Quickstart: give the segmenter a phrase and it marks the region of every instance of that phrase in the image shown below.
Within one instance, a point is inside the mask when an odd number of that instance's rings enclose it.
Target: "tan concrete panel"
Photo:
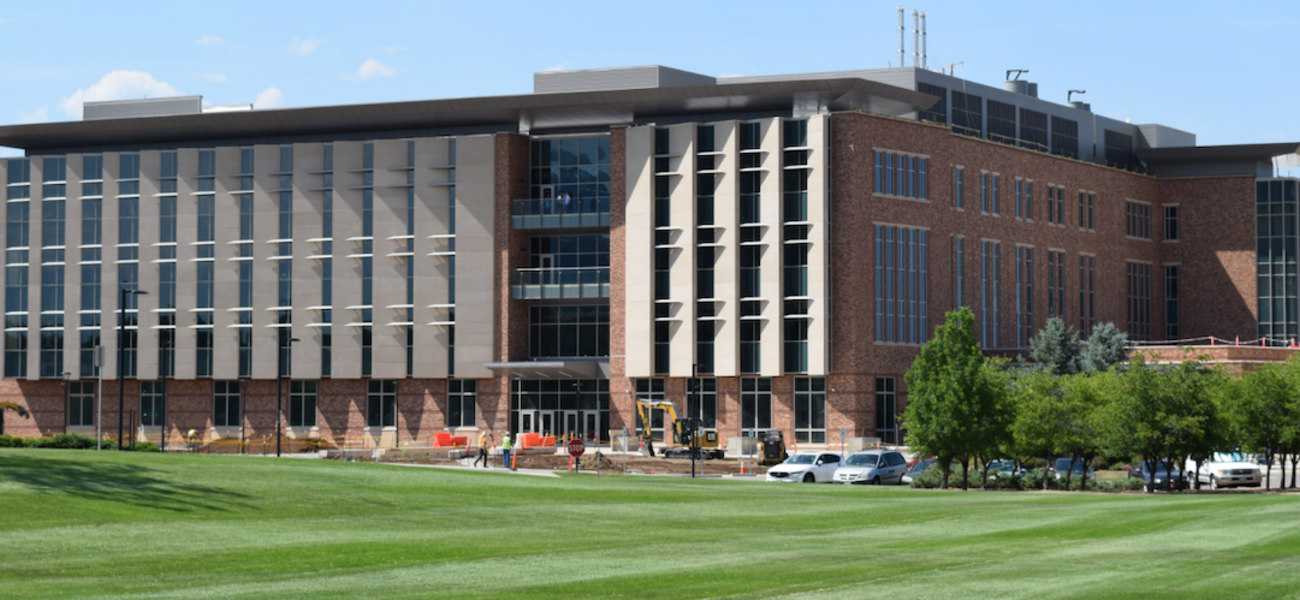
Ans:
[[[66,235],[64,301],[64,370],[72,375],[72,379],[80,379],[81,368],[80,353],[80,334],[79,330],[81,301],[80,246],[82,235],[81,174],[84,168],[83,155],[79,154],[67,154],[65,230]]]
[[[496,317],[494,313],[495,233],[495,199],[494,136],[457,137],[456,153],[457,235],[456,241],[457,291],[455,373],[460,378],[487,378],[493,375],[483,364],[495,360]]]
[[[297,338],[291,353],[291,376],[296,379],[318,379],[321,375],[321,361],[323,336],[320,328],[307,325],[321,321],[322,312],[306,308],[322,305],[322,261],[306,257],[322,253],[322,244],[306,241],[323,237],[323,192],[309,190],[323,186],[323,175],[310,173],[323,168],[323,144],[319,143],[294,144],[293,187],[293,257],[293,311],[291,315],[293,322],[292,337]]]
[[[669,166],[676,175],[670,178],[670,204],[669,225],[674,228],[670,233],[670,242],[680,248],[672,251],[669,273],[669,298],[677,302],[671,305],[672,316],[679,320],[673,321],[669,346],[669,374],[675,377],[690,377],[696,360],[696,250],[695,246],[696,206],[695,151],[696,123],[686,123],[669,126]]]
[[[411,259],[415,266],[415,323],[413,337],[414,377],[446,377],[448,372],[448,349],[450,341],[450,328],[443,326],[434,326],[427,323],[449,320],[451,310],[429,306],[449,303],[449,279],[452,261],[448,258],[428,255],[429,253],[447,251],[454,247],[454,240],[441,237],[451,233],[450,220],[450,197],[453,190],[447,186],[434,186],[434,182],[446,182],[451,171],[443,167],[451,164],[454,158],[451,154],[451,138],[421,138],[416,140],[415,201],[415,255]]]
[[[765,169],[760,189],[760,222],[764,225],[762,238],[767,244],[763,249],[760,267],[760,296],[767,300],[762,305],[763,326],[761,336],[760,374],[769,377],[780,376],[783,368],[782,320],[781,215],[782,196],[781,179],[781,128],[779,119],[766,119],[761,122],[760,132],[761,138],[760,148],[764,150],[762,165]]]
[[[213,374],[215,379],[238,379],[238,333],[231,325],[238,323],[238,314],[227,309],[239,307],[239,262],[228,260],[239,256],[239,246],[228,242],[240,239],[240,195],[230,193],[239,187],[239,178],[231,176],[240,171],[240,149],[236,147],[218,147],[215,151],[215,227],[214,297]]]
[[[363,144],[359,142],[340,142],[334,144],[334,192],[333,213],[334,233],[332,358],[331,373],[334,378],[352,379],[361,378],[362,328],[347,324],[361,322],[362,312],[358,310],[347,310],[348,306],[362,305],[362,260],[346,256],[361,252],[361,243],[346,240],[362,236],[363,198],[361,189],[349,189],[362,184],[362,173],[348,173],[363,166]]]
[[[42,188],[43,172],[43,162],[40,157],[35,157],[30,160],[30,184],[28,234],[29,243],[28,264],[28,280],[27,361],[26,380],[40,380],[41,304],[42,271],[41,264],[43,242],[42,238],[43,202]]]
[[[813,298],[809,308],[810,319],[808,337],[808,375],[827,375],[829,367],[827,358],[829,339],[829,321],[827,312],[830,300],[828,285],[830,278],[827,245],[829,241],[829,204],[826,191],[828,184],[826,176],[830,162],[828,141],[829,129],[829,118],[825,114],[809,117],[808,130],[808,143],[811,148],[809,164],[814,166],[809,175],[808,188],[808,219],[812,224],[809,229],[809,239],[813,242],[809,248],[808,265],[808,295]]]
[[[713,322],[716,328],[714,347],[714,375],[721,377],[733,377],[739,375],[739,282],[738,277],[739,233],[739,129],[736,121],[714,123],[715,150],[723,152],[722,156],[715,156],[715,169],[724,172],[715,176],[714,223],[722,228],[714,230],[715,242],[723,245],[715,248],[714,283],[714,296],[724,302],[713,307],[720,320]]]
[[[117,252],[115,246],[118,239],[118,205],[116,200],[117,182],[121,160],[117,153],[104,153],[102,157],[102,186],[104,194],[102,202],[102,251],[101,284],[101,344],[104,348],[104,362],[102,370],[105,378],[115,378],[117,373],[117,329],[119,321],[119,304],[117,268],[116,264]]]
[[[254,147],[254,238],[256,242],[253,249],[253,347],[252,376],[257,379],[272,379],[277,376],[279,360],[278,352],[279,340],[278,328],[267,327],[278,320],[278,312],[265,310],[279,305],[278,283],[279,279],[278,262],[268,259],[278,254],[278,245],[265,243],[269,240],[280,239],[279,193],[270,191],[280,189],[280,176],[271,174],[280,171],[280,145],[259,145]]]
[[[155,327],[158,323],[159,285],[160,281],[159,266],[155,261],[159,256],[159,248],[153,245],[160,239],[160,205],[158,177],[161,173],[161,151],[140,151],[139,242],[139,289],[149,294],[138,298],[139,302],[137,348],[137,378],[141,380],[153,380],[158,378],[159,367],[158,362],[159,332]]]
[[[398,379],[406,376],[406,327],[393,326],[389,323],[406,321],[406,310],[391,307],[406,305],[408,259],[389,255],[407,249],[406,239],[390,239],[407,235],[408,190],[406,186],[408,171],[399,169],[408,165],[408,142],[404,140],[377,140],[375,144],[374,197],[374,246],[373,273],[374,321],[372,343],[372,374],[373,378]]]
[[[178,154],[177,209],[177,309],[175,339],[175,379],[194,379],[196,374],[197,330],[189,327],[196,323],[195,314],[190,310],[197,307],[197,281],[198,263],[192,260],[198,256],[197,247],[189,243],[198,240],[198,197],[193,195],[197,186],[195,182],[198,172],[198,149],[179,149]]]
[[[653,375],[654,328],[654,300],[653,277],[644,275],[653,273],[653,201],[654,185],[653,168],[654,126],[628,127],[626,134],[626,199],[610,198],[615,202],[621,200],[626,203],[625,246],[626,300],[626,315],[624,323],[611,323],[611,327],[624,327],[626,349],[625,368],[627,377],[649,377]]]

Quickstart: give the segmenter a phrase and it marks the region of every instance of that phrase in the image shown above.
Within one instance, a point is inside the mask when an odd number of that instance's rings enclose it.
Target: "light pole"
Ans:
[[[127,295],[147,295],[147,291],[122,287],[119,296],[119,319],[117,335],[118,355],[117,365],[118,377],[118,420],[117,445],[119,452],[122,448],[124,409],[124,388],[125,370],[124,366],[125,348],[124,332],[125,334],[126,299]]]
[[[698,383],[697,377],[699,364],[695,362],[692,366],[692,377],[690,381],[689,391],[690,397],[688,401],[688,409],[690,403],[694,403],[696,410],[694,411],[698,416],[691,416],[688,411],[687,423],[689,428],[688,435],[688,447],[691,453],[692,475],[694,479],[696,475],[696,463],[697,447],[696,449],[697,429],[702,419],[702,406],[700,406],[697,387]]]
[[[65,372],[61,374],[62,380],[61,384],[64,392],[64,406],[65,416],[70,417],[69,410],[70,409],[69,402],[69,379],[72,374]],[[67,432],[67,425],[69,418],[64,418],[64,432]]]
[[[168,337],[164,344],[164,359],[160,365],[162,380],[162,399],[163,405],[161,422],[160,445],[161,451],[165,453],[169,428],[166,424],[166,419],[168,412],[166,407],[168,394],[167,382],[167,378],[171,373],[174,362],[174,329],[172,335]],[[155,407],[155,415],[157,412],[157,407]]]
[[[277,363],[277,411],[276,434],[276,456],[281,457],[282,413],[282,384],[284,369],[284,356],[286,349],[290,348],[293,342],[300,341],[296,338],[289,337],[279,348]],[[285,340],[282,336],[278,339]]]

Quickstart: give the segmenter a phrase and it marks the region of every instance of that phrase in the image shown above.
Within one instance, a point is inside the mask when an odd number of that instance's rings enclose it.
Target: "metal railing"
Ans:
[[[527,300],[597,298],[609,298],[609,267],[575,267],[573,268],[530,268],[516,269],[512,282],[512,298]]]
[[[586,197],[584,198],[572,198],[567,201],[553,198],[514,200],[512,208],[512,228],[517,229],[537,229],[583,227],[609,227],[609,197]]]

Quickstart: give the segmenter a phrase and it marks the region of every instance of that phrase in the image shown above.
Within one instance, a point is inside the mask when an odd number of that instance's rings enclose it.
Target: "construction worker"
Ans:
[[[512,441],[508,431],[503,434],[501,445],[502,449],[503,467],[510,468],[511,466]]]
[[[477,466],[481,460],[485,469],[490,467],[488,449],[489,445],[494,444],[494,436],[487,430],[480,430],[478,438],[478,447],[479,449],[478,456],[472,465]]]

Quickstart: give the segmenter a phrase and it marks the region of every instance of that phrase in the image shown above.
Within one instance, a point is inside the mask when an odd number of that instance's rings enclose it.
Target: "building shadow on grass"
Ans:
[[[255,508],[248,500],[251,496],[216,487],[178,481],[159,470],[138,465],[93,462],[89,463],[29,456],[0,456],[0,482],[13,482],[43,494],[65,494],[69,496],[104,502],[114,502],[175,512],[214,511],[222,512],[237,508]]]

